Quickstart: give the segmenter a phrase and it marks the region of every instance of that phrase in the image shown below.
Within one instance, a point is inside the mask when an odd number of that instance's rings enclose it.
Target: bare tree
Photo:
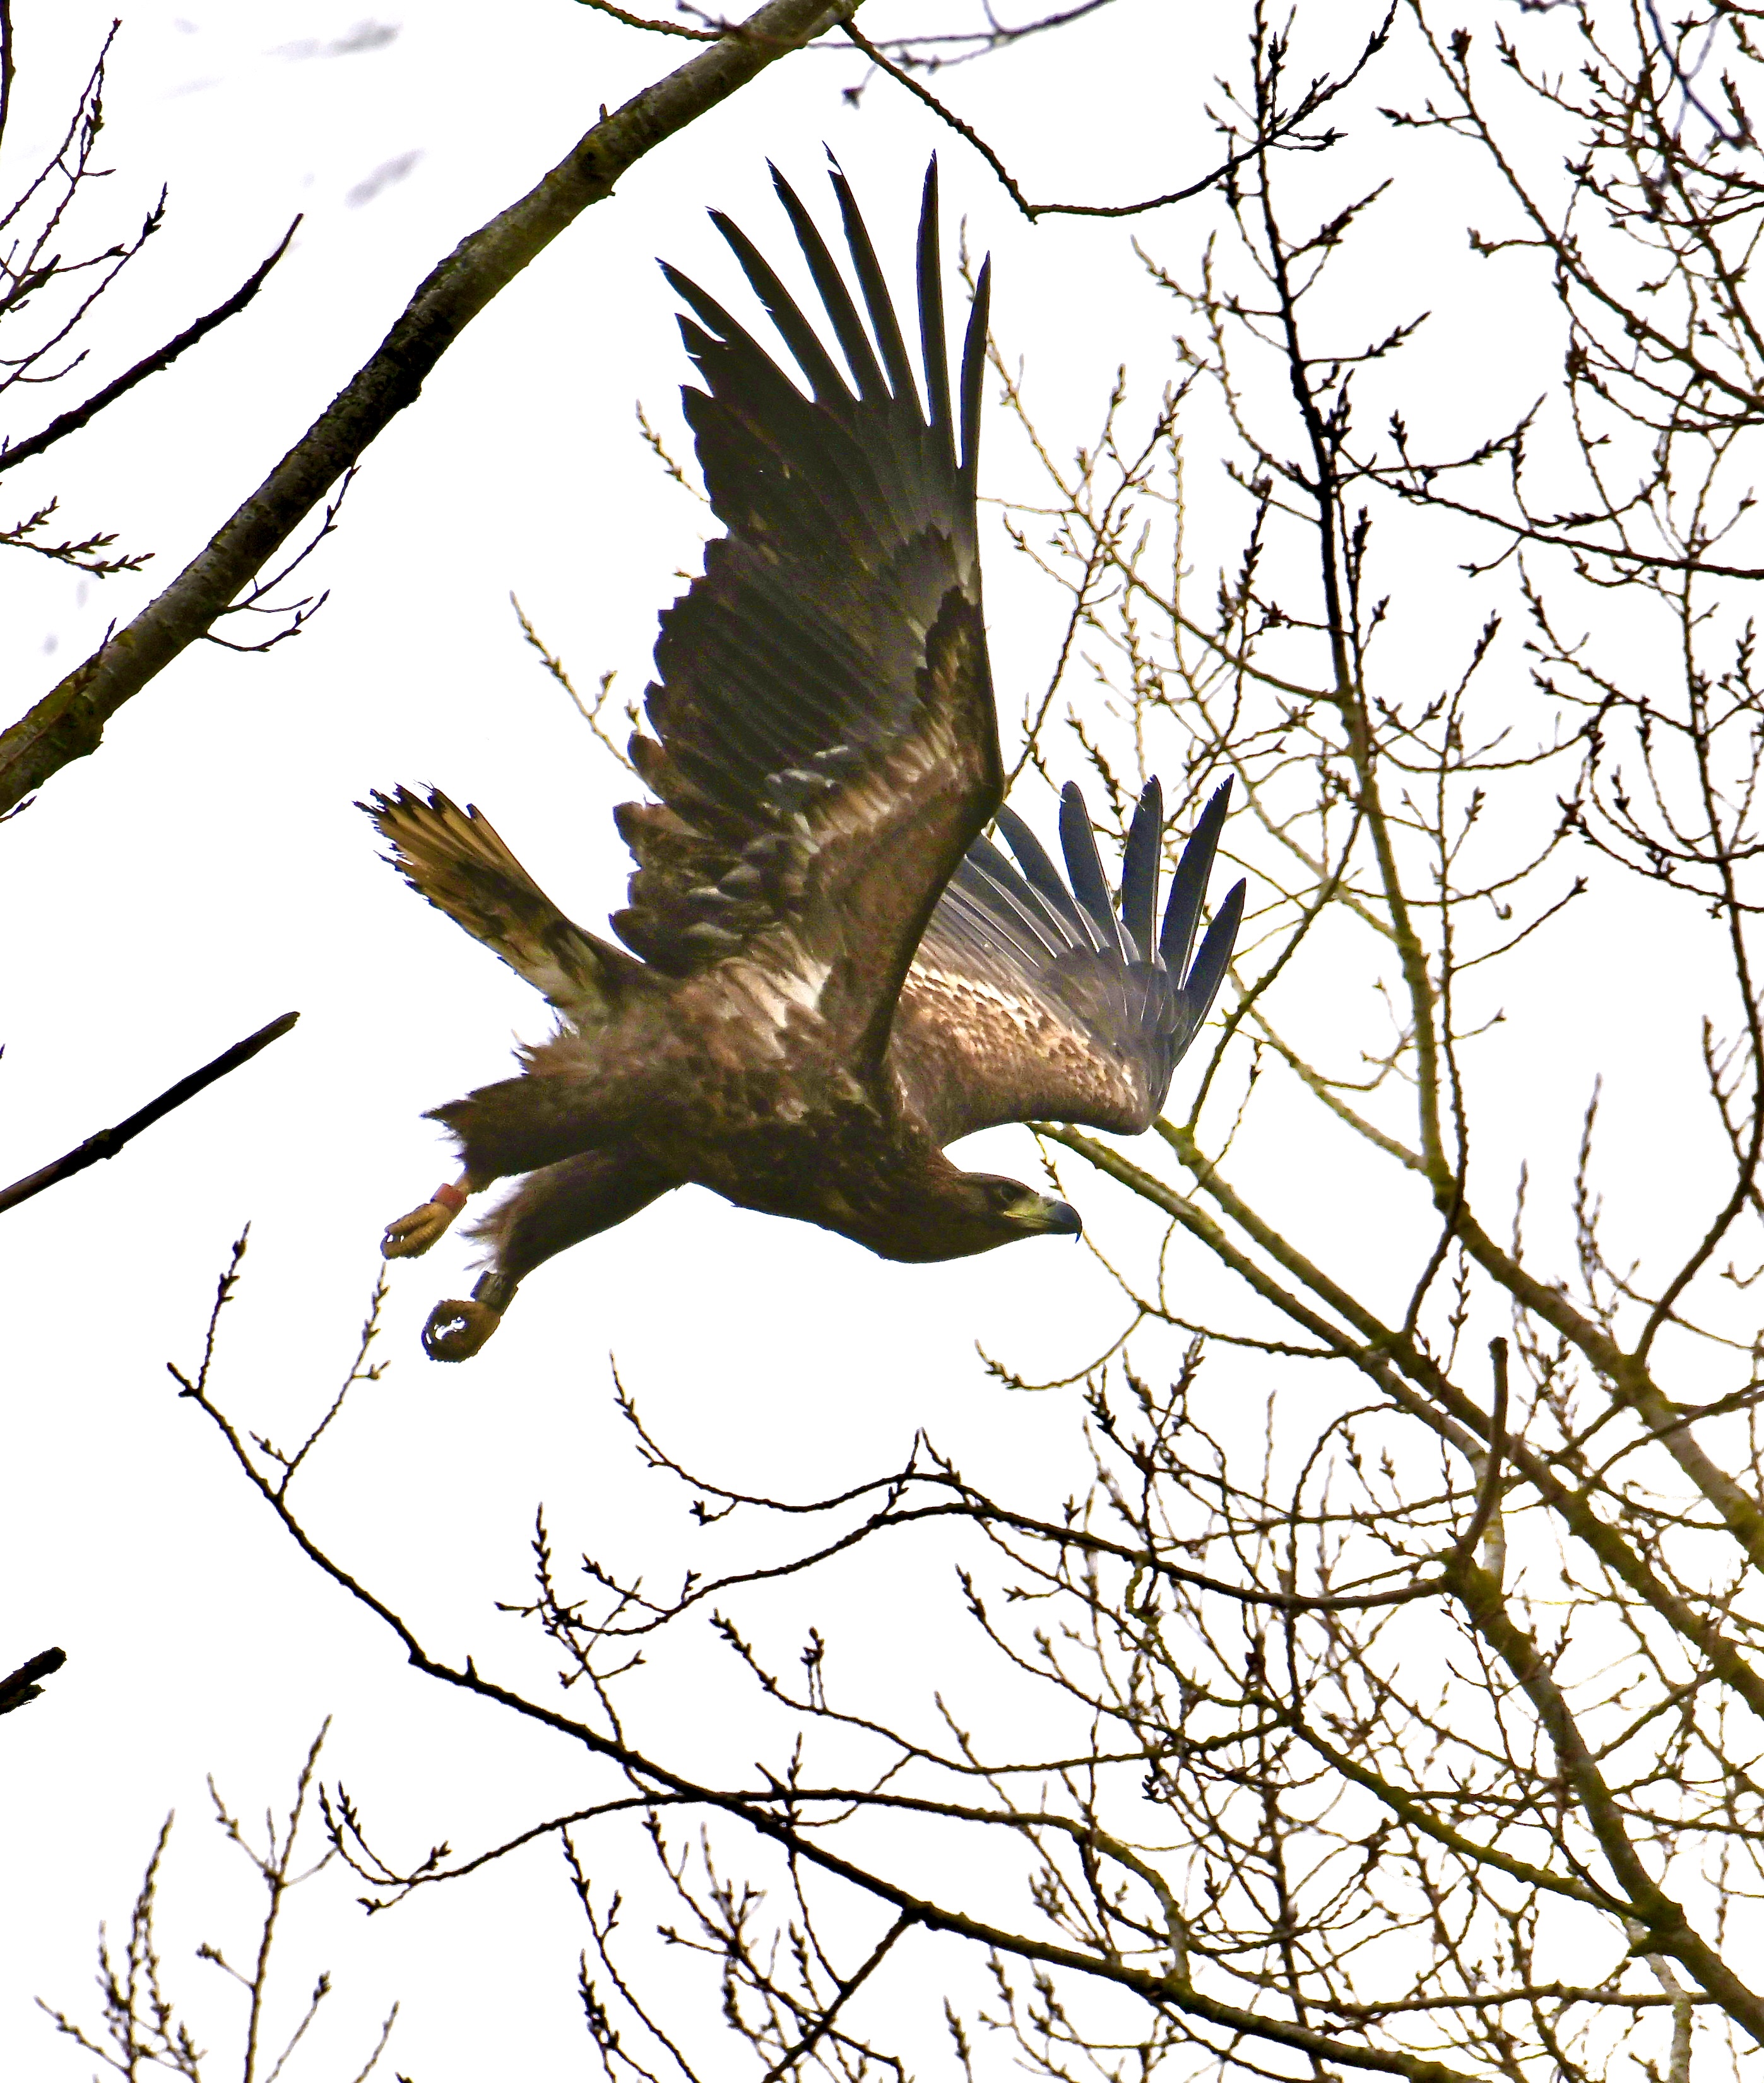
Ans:
[[[266,1811],[263,1844],[255,1845],[210,1779],[208,1788],[218,1828],[253,1867],[264,1889],[264,1903],[247,1967],[233,1966],[220,1946],[204,1941],[197,1955],[242,1990],[243,2018],[229,2036],[237,2047],[236,2072],[242,2083],[261,2083],[289,2072],[333,1988],[329,1971],[321,1972],[290,2026],[271,2030],[272,1976],[281,1920],[290,1894],[313,1880],[333,1862],[328,1850],[302,1869],[295,1857],[327,1730],[322,1727],[304,1759],[286,1820]],[[131,2083],[156,2069],[200,2083],[205,2062],[215,2069],[171,1991],[154,1928],[159,1891],[175,1819],[169,1816],[159,1832],[121,1947],[115,1949],[100,1926],[96,1977],[102,2022],[95,2029],[44,2003],[56,2030]],[[384,2054],[398,2015],[395,2002],[363,2064],[350,2063],[355,2083],[365,2083]]]
[[[1032,380],[1000,353],[999,384],[1044,481],[1016,488],[1007,523],[1067,605],[1066,639],[1023,717],[1023,772],[1088,767],[1119,823],[1153,767],[1196,802],[1227,773],[1244,804],[1229,840],[1254,893],[1233,1003],[1152,1156],[1050,1129],[1044,1154],[1121,1189],[1085,1198],[1121,1301],[1081,1378],[1083,1475],[1062,1501],[1014,1497],[923,1438],[872,1480],[827,1498],[756,1495],[700,1466],[618,1389],[637,1463],[678,1487],[682,1544],[609,1559],[541,1512],[531,1595],[512,1611],[555,1646],[564,1692],[545,1697],[442,1654],[302,1516],[298,1482],[367,1378],[372,1312],[349,1376],[292,1447],[255,1435],[219,1392],[216,1343],[244,1248],[221,1282],[202,1360],[177,1380],[310,1563],[375,1615],[417,1669],[579,1747],[582,1798],[495,1844],[417,1853],[384,1842],[366,1802],[326,1793],[332,1844],[384,1908],[551,1841],[580,1902],[583,2018],[609,2077],[923,2073],[940,2010],[950,2073],[1394,2073],[1415,2083],[1644,2071],[1675,2083],[1764,2043],[1758,1916],[1764,1472],[1756,1316],[1764,1031],[1753,941],[1763,736],[1749,605],[1761,338],[1745,277],[1764,210],[1755,11],[1718,0],[1669,26],[1647,0],[1554,10],[1495,36],[1491,65],[1415,0],[1385,19],[1292,130],[1293,32],[1255,12],[1244,76],[1216,101],[1230,167],[1215,238],[1144,257],[1177,319],[1178,365],[1149,410],[1123,376],[1073,461],[1041,429]],[[1398,271],[1378,269],[1377,182],[1318,202],[1318,153],[1378,125],[1439,194],[1468,166],[1504,217],[1475,230],[1466,264],[1530,268],[1554,327],[1541,406],[1457,454],[1430,454],[1402,372],[1418,323]],[[1647,951],[1580,1029],[1529,965],[1576,920],[1641,888],[1693,951],[1708,999],[1684,1073],[1706,1092],[1714,1153],[1686,1153],[1674,1206],[1651,1206],[1646,1139],[1614,1150],[1600,1122],[1600,1020],[1652,1011]],[[905,1699],[869,1681],[861,1632],[813,1620],[865,1568],[880,1595],[914,1596],[951,1556],[972,1646]],[[644,1688],[644,1665],[679,1654],[707,1705],[747,1696],[774,1734],[762,1763],[710,1773]],[[1567,1147],[1508,1171],[1499,1115],[1524,1054],[1582,1079]],[[1467,542],[1482,629],[1419,687],[1394,585],[1454,587]],[[1372,1263],[1328,1223],[1333,1182],[1351,1177],[1391,1214]],[[1238,546],[1195,574],[1191,514],[1236,503]],[[1196,456],[1221,454],[1230,498],[1199,485]],[[994,1371],[1026,1390],[1033,1355],[1002,1354]],[[704,1963],[705,2003],[688,2001],[682,1959]]]

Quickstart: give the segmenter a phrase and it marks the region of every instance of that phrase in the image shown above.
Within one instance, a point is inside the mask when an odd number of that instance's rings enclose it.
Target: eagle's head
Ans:
[[[860,1240],[886,1257],[924,1262],[975,1255],[1029,1236],[1049,1234],[1077,1238],[1083,1230],[1077,1209],[1006,1177],[961,1171],[940,1160],[937,1167],[916,1180],[910,1207],[895,1198],[886,1222]]]
[[[966,1199],[987,1231],[988,1243],[1005,1244],[1029,1236],[1051,1234],[1077,1238],[1082,1235],[1082,1220],[1077,1209],[1064,1201],[1047,1197],[1019,1182],[996,1175],[961,1174],[960,1181]]]

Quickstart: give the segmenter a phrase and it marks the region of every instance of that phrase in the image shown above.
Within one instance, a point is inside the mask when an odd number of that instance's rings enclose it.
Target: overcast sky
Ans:
[[[402,1851],[459,1845],[569,1806],[577,1761],[401,1667],[396,1645],[314,1578],[163,1371],[197,1358],[213,1282],[247,1221],[252,1249],[222,1340],[220,1392],[254,1429],[284,1441],[347,1368],[383,1227],[451,1168],[424,1109],[502,1073],[511,1037],[546,1025],[539,1002],[393,877],[353,804],[369,788],[431,782],[480,805],[565,910],[598,927],[628,864],[607,815],[628,783],[521,644],[510,598],[587,687],[611,669],[636,693],[656,615],[696,563],[704,511],[646,455],[633,408],[677,428],[684,367],[658,254],[726,289],[733,275],[703,212],[725,207],[775,253],[784,235],[764,168],[769,154],[826,214],[823,143],[851,175],[897,285],[907,281],[920,171],[941,154],[947,222],[996,257],[994,323],[1064,450],[1084,437],[1116,364],[1153,396],[1168,373],[1170,318],[1133,258],[1135,234],[1164,258],[1191,263],[1210,205],[1120,227],[1051,221],[1031,229],[974,153],[885,80],[840,98],[862,72],[847,57],[809,54],[777,68],[632,171],[472,327],[376,445],[303,585],[330,602],[298,640],[263,658],[197,646],[122,712],[95,757],[61,773],[0,834],[0,1179],[24,1173],[290,1008],[300,1027],[113,1162],[7,1218],[1,1532],[7,1591],[0,1668],[54,1641],[70,1658],[45,1698],[2,1726],[0,2043],[8,2074],[83,2074],[27,2009],[36,1994],[78,2008],[101,1916],[121,1925],[154,1830],[180,1812],[163,1890],[167,1953],[201,2035],[231,2044],[230,1997],[189,1949],[201,1937],[241,1947],[243,1899],[204,1813],[204,1773],[251,1814],[283,1796],[322,1718],[335,1715],[328,1760]],[[541,1498],[609,1560],[686,1555],[675,1498],[640,1469],[611,1405],[608,1354],[658,1426],[731,1479],[831,1489],[903,1454],[916,1427],[992,1478],[1055,1499],[1080,1480],[1075,1392],[1011,1395],[986,1376],[975,1345],[1043,1377],[1080,1365],[1109,1335],[1119,1311],[1105,1270],[1054,1241],[931,1268],[888,1266],[821,1232],[678,1194],[536,1276],[483,1356],[458,1370],[433,1367],[416,1333],[442,1294],[464,1292],[468,1246],[396,1268],[379,1353],[385,1378],[361,1393],[307,1499],[340,1553],[442,1648],[544,1684],[544,1659],[491,1603],[525,1590],[532,1508]],[[218,300],[305,214],[292,251],[252,311],[74,443],[8,481],[6,513],[52,489],[70,529],[104,526],[154,561],[101,585],[14,553],[4,575],[9,718],[176,573],[355,370],[417,282],[460,237],[527,188],[594,119],[683,54],[558,0],[431,0],[409,18],[296,0],[277,7],[139,5],[115,44],[104,141],[115,169],[89,240],[171,192],[165,228],[104,309],[87,367],[99,380]],[[518,2047],[523,2074],[573,2075],[588,2053],[570,1984],[579,1936],[549,1847],[518,1865],[365,1925],[339,1884],[290,1931],[291,2001],[315,1964],[341,1981],[336,2031],[303,2072],[347,2075],[349,2053],[394,1996],[405,2007],[390,2060],[419,2082],[502,2072]],[[1212,74],[1236,63],[1241,11],[1128,1],[1093,31],[1051,38],[943,82],[1035,195],[1114,201],[1176,185],[1210,163]],[[1461,274],[1467,198],[1398,193],[1366,293],[1440,303],[1422,387],[1448,433],[1550,379],[1540,305]],[[7,190],[62,119],[110,17],[87,0],[18,6],[19,78]],[[989,540],[994,659],[1007,718],[1039,684],[1058,604]],[[916,1595],[849,1586],[848,1625],[877,1671],[916,1682]],[[742,1726],[719,1694],[714,1732],[690,1676],[666,1672],[685,1756],[711,1755]],[[1319,1233],[1372,1250],[1388,1209],[1317,1178]],[[1397,640],[1454,640],[1479,608],[1442,592]],[[1034,1176],[1021,1131],[990,1139],[990,1163]],[[1600,959],[1556,953],[1565,1008]],[[1536,1126],[1516,1081],[1511,1154]],[[1645,1061],[1612,1104],[1648,1105]],[[775,1649],[790,1654],[801,1616],[780,1611]]]

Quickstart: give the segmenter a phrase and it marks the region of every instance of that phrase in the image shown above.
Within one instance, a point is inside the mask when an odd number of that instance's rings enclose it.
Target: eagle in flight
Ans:
[[[1039,1234],[1078,1235],[1077,1211],[1012,1179],[958,1169],[943,1146],[991,1125],[1049,1118],[1131,1134],[1149,1126],[1223,978],[1242,911],[1239,881],[1194,949],[1229,784],[1212,795],[1182,855],[1158,927],[1162,798],[1155,779],[1141,796],[1126,840],[1119,903],[1110,896],[1081,794],[1068,785],[1059,814],[1066,877],[1008,808],[982,614],[975,484],[989,270],[979,273],[953,404],[946,351],[934,160],[917,230],[920,385],[871,243],[842,172],[831,175],[861,310],[807,210],[775,169],[774,180],[844,368],[746,234],[719,212],[713,218],[808,386],[808,395],[712,297],[670,267],[686,349],[706,386],[683,394],[713,513],[725,528],[687,592],[664,612],[633,766],[655,800],[620,805],[615,821],[637,862],[614,945],[574,925],[536,885],[477,809],[402,788],[365,804],[411,885],[539,990],[562,1017],[552,1038],[522,1051],[522,1072],[433,1110],[459,1143],[461,1175],[385,1232],[388,1259],[426,1252],[472,1194],[512,1174],[521,1182],[476,1226],[489,1262],[471,1299],[439,1303],[423,1333],[432,1358],[457,1362],[479,1351],[532,1269],[689,1181],[749,1208],[819,1223],[895,1261],[944,1261]],[[1016,865],[984,835],[994,820]]]

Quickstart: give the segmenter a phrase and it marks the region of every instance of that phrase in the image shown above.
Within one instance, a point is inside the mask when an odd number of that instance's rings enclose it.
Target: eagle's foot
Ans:
[[[457,1187],[445,1185],[437,1189],[434,1197],[387,1226],[382,1237],[382,1256],[387,1260],[421,1255],[441,1238],[466,1202],[467,1195]]]
[[[421,1333],[424,1349],[431,1359],[443,1362],[462,1362],[476,1354],[501,1322],[501,1313],[476,1300],[448,1299],[435,1305]]]

